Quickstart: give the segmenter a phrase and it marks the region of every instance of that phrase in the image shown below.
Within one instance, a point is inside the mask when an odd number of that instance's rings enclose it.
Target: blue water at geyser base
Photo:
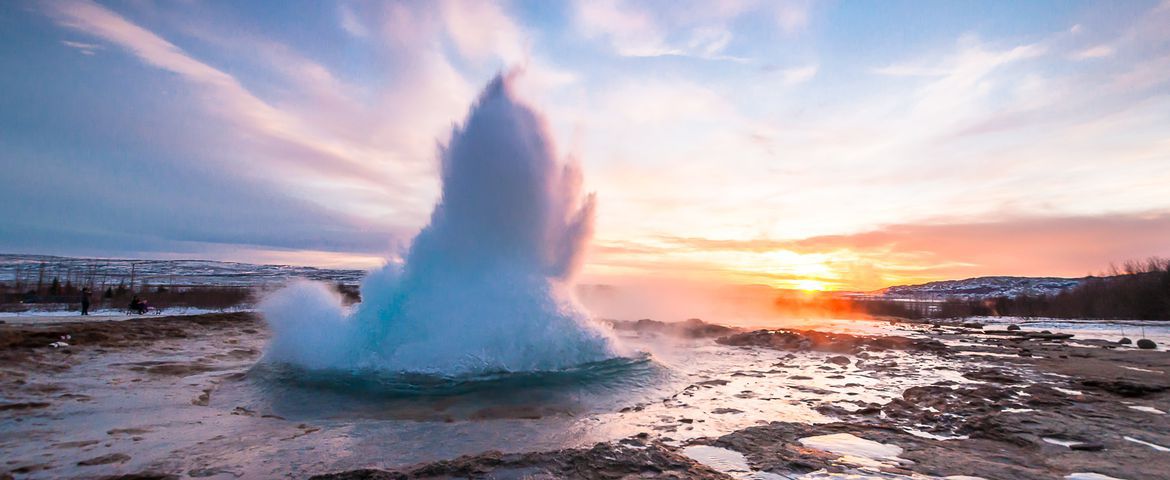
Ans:
[[[299,281],[264,298],[259,307],[273,334],[262,360],[249,376],[284,394],[312,390],[324,396],[386,400],[474,395],[507,397],[520,391],[531,401],[533,395],[576,388],[629,388],[613,378],[633,375],[643,381],[657,368],[645,357],[623,351],[600,326],[593,323],[571,295],[571,283],[582,262],[582,253],[593,232],[594,197],[581,194],[581,173],[573,162],[559,162],[544,118],[514,95],[514,73],[496,77],[484,90],[463,124],[455,128],[448,144],[440,150],[442,190],[428,225],[415,237],[402,263],[391,263],[369,275],[361,285],[362,302],[347,310],[336,292],[324,284]]]
[[[567,420],[588,415],[615,411],[632,403],[653,401],[676,378],[672,371],[643,355],[630,358],[619,357],[553,371],[507,372],[456,376],[365,370],[358,371],[312,370],[285,363],[259,363],[251,369],[243,383],[231,386],[226,401],[247,405],[291,420],[306,421],[327,419],[337,421],[397,420],[426,421],[484,420],[514,418],[526,419],[563,417]]]

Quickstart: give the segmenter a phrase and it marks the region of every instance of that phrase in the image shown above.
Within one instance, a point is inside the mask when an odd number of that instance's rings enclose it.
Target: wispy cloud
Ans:
[[[922,77],[941,76],[947,74],[949,70],[939,67],[895,64],[877,68],[871,70],[874,74],[897,77]]]
[[[1070,55],[1070,57],[1076,60],[1082,60],[1102,58],[1111,56],[1116,52],[1113,48],[1107,45],[1100,45],[1085,49]]]
[[[802,30],[809,25],[812,3],[810,0],[787,0],[775,2],[775,13],[777,22],[781,29],[788,33],[793,33]]]
[[[790,85],[795,85],[812,80],[816,75],[819,69],[819,65],[813,65],[786,69],[781,72],[781,76],[785,84]]]
[[[66,40],[62,40],[61,42],[64,46],[72,48],[77,50],[81,53],[88,56],[92,56],[99,50],[105,48],[99,44],[81,42]]]
[[[985,275],[1033,275],[1039,272],[1056,276],[1082,276],[1105,270],[1111,264],[1131,259],[1132,252],[1139,251],[1154,255],[1170,255],[1170,248],[1161,240],[1170,236],[1170,213],[1069,217],[1036,217],[1007,219],[977,223],[892,225],[865,232],[790,240],[762,239],[726,239],[658,237],[651,242],[598,250],[599,262],[618,266],[630,264],[654,265],[653,269],[684,270],[703,264],[710,269],[725,268],[724,275],[738,276],[743,280],[776,284],[779,276],[786,279],[815,278],[835,286],[868,290],[893,284]],[[728,261],[765,267],[758,272],[746,267],[728,268]],[[857,283],[862,273],[866,283]]]
[[[780,30],[788,34],[798,33],[808,26],[811,10],[811,2],[800,0],[777,2],[762,2],[750,0],[736,0],[715,2],[695,1],[673,2],[666,8],[651,9],[647,2],[632,0],[610,0],[582,1],[574,2],[574,24],[586,37],[606,41],[617,55],[629,57],[653,57],[674,56],[745,63],[752,59],[727,54],[726,50],[736,38],[729,24],[747,15],[763,15],[773,17]]]
[[[665,35],[651,13],[615,0],[602,0],[598,1],[580,1],[575,3],[575,19],[578,26],[586,36],[605,39],[620,56],[646,57],[684,54],[683,50],[667,45]]]
[[[58,119],[42,133],[82,132],[52,146],[104,153],[160,167],[188,163],[178,179],[202,167],[240,184],[214,208],[260,204],[257,195],[285,198],[263,208],[286,206],[304,211],[315,228],[279,228],[271,222],[298,223],[275,214],[268,223],[251,207],[204,236],[161,210],[150,210],[152,249],[186,236],[215,246],[237,242],[284,251],[370,250],[374,236],[354,233],[364,228],[406,237],[425,220],[438,192],[434,153],[473,99],[479,82],[511,64],[525,65],[524,93],[545,108],[562,144],[585,164],[585,182],[600,195],[598,268],[634,274],[670,269],[777,282],[803,275],[846,283],[873,283],[882,275],[972,273],[998,265],[971,258],[922,255],[900,240],[888,246],[842,250],[803,249],[791,240],[898,230],[893,226],[994,223],[1009,218],[1069,218],[1170,208],[1158,186],[1170,181],[1170,144],[1166,140],[1170,50],[1166,7],[1119,5],[1077,16],[1076,9],[1056,6],[1081,26],[1052,32],[1051,21],[1018,21],[1019,34],[1005,35],[995,26],[997,6],[975,20],[941,8],[923,8],[922,17],[949,28],[923,29],[910,41],[895,36],[868,43],[872,31],[851,21],[897,21],[872,4],[745,0],[695,1],[616,0],[546,5],[481,1],[391,2],[346,1],[324,6],[314,16],[267,16],[246,5],[190,2],[151,4],[64,0],[16,10],[13,15],[49,15],[53,30],[46,36],[44,22],[20,22],[13,35],[34,49],[55,49],[40,59],[63,71],[83,65],[106,96],[79,91],[75,82],[10,83],[18,87],[12,98],[35,97],[41,90],[72,94],[69,102],[38,101]],[[98,105],[113,97],[134,108],[79,113],[78,99]],[[716,239],[709,255],[665,238]],[[199,211],[200,202],[159,191],[151,198]],[[61,230],[48,207],[23,220]],[[250,223],[289,237],[238,234]],[[38,205],[45,199],[29,189],[11,202]],[[105,206],[135,202],[117,192],[106,191]],[[338,232],[362,240],[358,246],[324,240]],[[15,192],[16,182],[6,177],[0,191]],[[97,55],[83,62],[62,50]],[[349,212],[353,216],[329,221],[329,212]],[[22,110],[0,114],[9,123]],[[198,198],[213,188],[183,194]],[[35,134],[15,141],[34,144]],[[933,229],[907,230],[937,236]]]
[[[149,65],[174,73],[201,87],[215,99],[210,104],[220,109],[225,117],[272,138],[300,147],[316,155],[303,157],[286,157],[279,160],[283,167],[291,166],[295,160],[309,161],[305,167],[314,168],[326,167],[335,174],[350,173],[353,180],[362,181],[384,177],[381,173],[371,169],[343,145],[316,135],[299,119],[268,104],[248,91],[231,75],[194,58],[172,43],[148,30],[133,23],[109,9],[92,2],[82,0],[46,3],[49,12],[62,26],[106,40],[127,50]],[[314,163],[321,158],[331,159],[327,166]]]

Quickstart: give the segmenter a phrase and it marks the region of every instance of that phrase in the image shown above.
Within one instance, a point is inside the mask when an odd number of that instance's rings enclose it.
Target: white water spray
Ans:
[[[324,285],[307,282],[296,283],[266,298],[260,309],[274,331],[265,359],[311,368],[370,369],[452,375],[502,371],[539,371],[556,370],[616,356],[612,343],[569,296],[570,282],[581,263],[583,250],[592,233],[594,198],[581,195],[581,174],[574,164],[557,162],[546,124],[537,112],[516,99],[511,87],[513,75],[498,76],[487,86],[462,127],[457,127],[441,156],[442,195],[427,226],[416,236],[402,265],[391,264],[370,274],[361,284],[362,303],[346,314],[337,295]]]

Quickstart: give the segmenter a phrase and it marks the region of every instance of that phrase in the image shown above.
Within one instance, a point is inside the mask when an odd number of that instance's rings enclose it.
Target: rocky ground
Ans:
[[[67,371],[79,361],[76,354],[97,355],[117,350],[146,348],[164,341],[202,337],[221,337],[226,338],[256,335],[265,329],[263,322],[253,314],[241,312],[169,317],[144,317],[133,320],[39,324],[0,324],[0,394],[5,401],[0,401],[0,412],[47,408],[55,402],[84,401],[84,392],[66,392],[64,386],[48,383],[37,383],[26,381],[31,373],[50,373]],[[196,360],[187,362],[146,362],[128,367],[148,374],[174,376],[183,376],[211,370],[210,362]],[[259,351],[247,348],[228,351],[226,355],[243,360],[258,357]]]
[[[981,329],[957,324],[923,328],[907,325],[907,331],[927,333],[927,337],[865,336],[806,331],[754,331],[733,333],[718,339],[719,343],[744,347],[840,353],[828,362],[852,362],[875,369],[896,368],[896,364],[867,362],[871,352],[890,349],[924,351],[946,356],[956,363],[976,356],[983,362],[963,375],[974,382],[962,384],[948,381],[905,390],[903,397],[888,403],[822,407],[823,413],[839,418],[837,422],[818,424],[778,422],[743,429],[715,438],[695,439],[686,444],[716,446],[744,454],[751,468],[788,477],[812,472],[890,476],[965,476],[989,479],[1060,479],[1075,473],[1095,473],[1123,479],[1170,478],[1170,421],[1165,413],[1170,404],[1170,353],[1123,348],[1101,341],[1066,342],[1064,336],[1021,332],[984,333]],[[499,478],[735,478],[680,455],[686,446],[668,445],[641,436],[582,449],[515,455],[492,452],[395,471],[361,470],[319,476],[331,479],[399,478],[408,479],[466,477]],[[902,449],[896,458],[869,461],[807,446],[800,439],[827,435],[852,437]],[[702,330],[692,325],[686,328],[648,325],[659,330],[682,329],[688,336]]]
[[[636,478],[641,479],[726,479],[730,477],[679,453],[677,449],[649,439],[649,435],[640,435],[615,442],[598,443],[590,448],[570,449],[545,452],[506,454],[495,451],[417,466],[398,471],[387,471],[371,469],[335,473],[313,476],[313,480],[360,480],[458,478],[537,479],[541,478],[608,479]]]
[[[900,398],[883,404],[860,401],[821,404],[818,410],[838,421],[815,424],[774,421],[725,434],[675,442],[656,431],[582,448],[523,453],[487,452],[392,470],[360,469],[316,476],[325,479],[402,478],[733,478],[746,474],[700,463],[686,454],[688,448],[706,445],[742,454],[750,468],[783,476],[849,474],[941,477],[962,475],[991,479],[1059,479],[1077,472],[1091,472],[1123,479],[1170,478],[1170,419],[1164,412],[1170,409],[1170,353],[1032,332],[984,331],[976,326],[900,324],[906,335],[865,336],[811,331],[737,331],[692,321],[688,323],[632,322],[613,326],[619,329],[647,329],[666,335],[716,338],[719,344],[745,349],[825,353],[825,376],[844,366],[896,376],[914,365],[898,365],[881,352],[900,350],[942,358],[966,378],[907,388]],[[147,347],[167,340],[211,337],[229,339],[263,332],[263,324],[252,314],[236,313],[185,317],[47,325],[0,325],[0,418],[43,410],[57,403],[84,401],[85,392],[66,391],[54,385],[26,381],[30,374],[68,370],[76,356]],[[896,449],[898,453],[872,459],[807,441],[822,437]],[[216,365],[195,361],[134,365],[150,375],[184,376]],[[21,477],[39,467],[11,462],[0,465],[0,478]],[[169,472],[144,471],[120,478],[173,478]],[[128,460],[107,455],[84,460],[95,466]],[[241,348],[240,359],[254,359],[258,352]],[[55,341],[86,347],[49,347]],[[131,438],[135,432],[116,433]]]
[[[0,324],[0,462],[0,479],[31,476],[41,478],[104,478],[86,471],[121,470],[149,460],[117,451],[169,433],[156,431],[155,424],[178,420],[161,411],[157,416],[136,417],[134,413],[117,413],[122,406],[116,403],[108,408],[116,412],[113,417],[129,423],[103,425],[102,420],[79,420],[87,429],[64,430],[50,422],[108,399],[109,393],[119,391],[149,397],[159,394],[154,384],[176,384],[183,397],[159,400],[155,403],[175,403],[189,407],[205,406],[216,384],[229,377],[239,377],[239,366],[254,362],[261,350],[246,344],[266,335],[262,320],[246,312],[171,317],[146,316],[128,320],[7,324]],[[221,346],[203,355],[186,355],[184,345],[211,345]],[[114,478],[167,478],[167,474],[146,470]],[[26,445],[33,445],[32,452],[40,452],[30,458]],[[100,389],[85,388],[78,385],[101,385]],[[77,377],[90,376],[83,384]],[[224,371],[234,364],[234,373]],[[118,359],[138,359],[122,363]],[[71,437],[84,436],[82,441]]]
[[[958,327],[936,327],[931,330],[932,338],[951,345],[940,353],[957,358],[980,354],[996,366],[970,370],[964,376],[982,383],[958,385],[951,381],[907,389],[901,398],[883,405],[867,404],[854,409],[826,408],[839,422],[813,425],[776,423],[741,430],[721,437],[698,441],[742,452],[756,469],[775,472],[843,471],[847,466],[835,455],[805,447],[797,440],[808,436],[846,433],[861,438],[902,448],[901,460],[879,467],[882,472],[909,475],[913,473],[936,476],[965,475],[991,479],[1052,479],[1079,472],[1092,472],[1125,479],[1169,478],[1170,462],[1170,422],[1164,412],[1170,404],[1170,353],[1121,348],[1103,341],[1087,341],[1075,346],[1041,335],[999,333],[985,336],[980,330]]]

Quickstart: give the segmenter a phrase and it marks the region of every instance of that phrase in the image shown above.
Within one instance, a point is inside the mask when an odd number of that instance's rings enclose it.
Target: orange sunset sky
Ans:
[[[1170,2],[813,2],[809,1],[311,2],[285,13],[267,12],[262,3],[67,1],[0,4],[0,162],[0,203],[10,206],[0,227],[0,252],[134,258],[194,258],[366,268],[397,257],[427,220],[439,192],[437,151],[485,83],[499,71],[521,67],[518,92],[546,117],[560,155],[581,164],[586,189],[597,194],[596,230],[580,283],[662,281],[752,284],[810,290],[871,290],[890,285],[989,275],[1080,276],[1103,271],[1113,262],[1170,254],[1170,14]]]

